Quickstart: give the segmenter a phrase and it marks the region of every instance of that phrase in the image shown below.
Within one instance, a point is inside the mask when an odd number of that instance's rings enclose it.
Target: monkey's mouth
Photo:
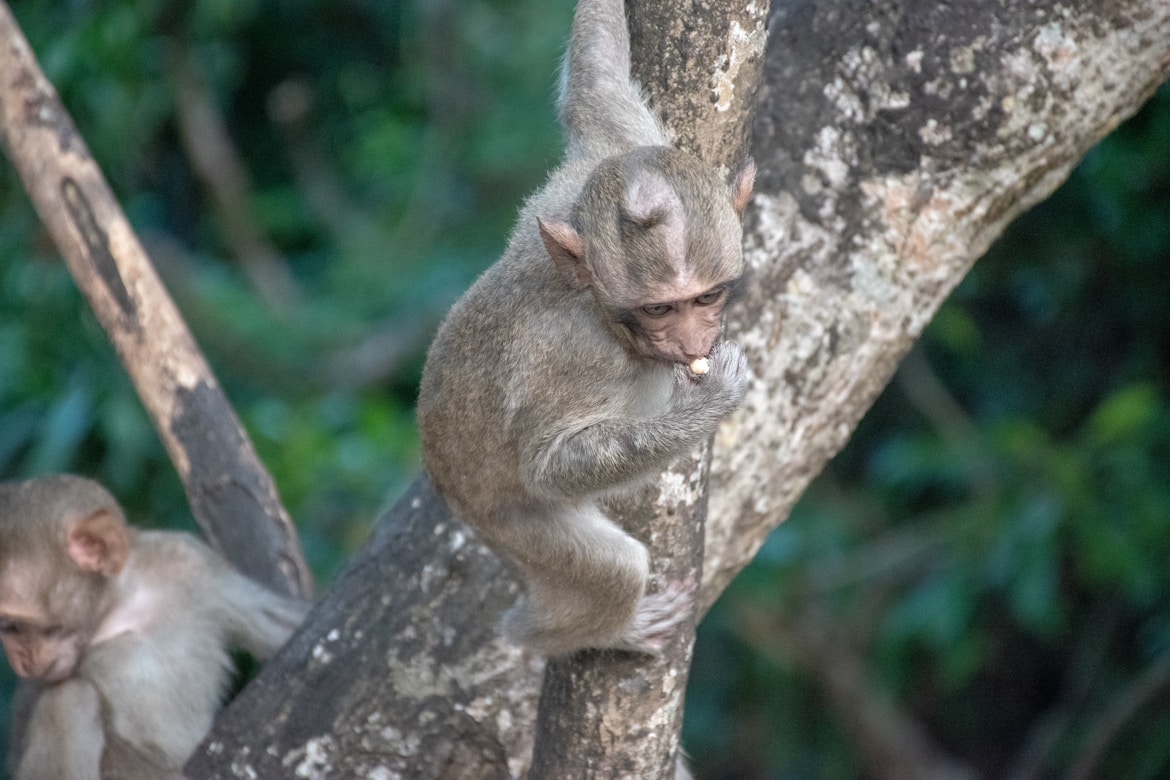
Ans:
[[[68,678],[74,673],[77,662],[77,653],[65,651],[58,654],[49,662],[37,668],[31,669],[25,676],[37,679],[45,683],[52,684],[61,682]]]
[[[53,684],[61,682],[71,676],[73,669],[73,664],[63,659],[58,659],[40,674],[32,675],[46,683]]]
[[[678,365],[686,366],[691,362],[691,358],[686,357],[682,351],[670,348],[665,345],[661,346],[654,344],[649,344],[644,354],[658,362],[664,363],[671,367]]]

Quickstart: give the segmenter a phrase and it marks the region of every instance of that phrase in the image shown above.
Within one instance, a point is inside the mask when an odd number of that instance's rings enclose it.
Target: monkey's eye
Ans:
[[[694,299],[695,304],[702,306],[707,306],[715,304],[722,300],[726,292],[726,288],[720,287],[703,294]]]
[[[21,624],[10,619],[4,618],[0,618],[0,634],[7,635],[15,635],[20,633],[21,629]]]
[[[672,310],[672,306],[669,304],[654,304],[641,307],[641,311],[648,316],[655,318],[664,316]]]

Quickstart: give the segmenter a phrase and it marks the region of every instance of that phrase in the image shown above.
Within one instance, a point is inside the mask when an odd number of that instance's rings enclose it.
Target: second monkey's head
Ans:
[[[667,147],[641,147],[602,161],[588,179],[573,208],[569,222],[540,221],[539,229],[546,248],[567,283],[579,289],[590,289],[609,330],[637,356],[672,363],[688,363],[709,353],[721,331],[723,310],[742,285],[744,274],[741,216],[751,192],[755,169],[750,159],[730,186],[711,168],[687,153]]]

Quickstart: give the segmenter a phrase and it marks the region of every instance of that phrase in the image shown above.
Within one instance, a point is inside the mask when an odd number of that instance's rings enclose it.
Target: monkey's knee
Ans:
[[[513,608],[504,615],[501,628],[508,639],[545,655],[560,655],[584,648],[603,648],[619,646],[626,628],[635,617],[648,577],[648,563],[645,550],[631,539],[635,547],[612,547],[602,563],[600,559],[568,566],[556,573],[527,577],[527,591]]]

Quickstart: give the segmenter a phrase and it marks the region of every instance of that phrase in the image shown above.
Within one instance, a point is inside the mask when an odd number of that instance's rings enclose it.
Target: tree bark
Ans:
[[[635,79],[645,88],[650,102],[673,135],[674,145],[696,154],[701,159],[733,174],[742,166],[749,144],[751,123],[760,86],[770,3],[766,0],[749,4],[645,1],[628,3],[631,40],[631,67]]]
[[[747,250],[758,280],[739,310],[731,313],[728,332],[747,349],[757,379],[741,412],[726,424],[715,443],[702,603],[710,605],[789,511],[808,483],[841,447],[947,295],[1012,219],[1052,193],[1089,148],[1139,107],[1170,74],[1170,5],[1162,0],[1093,0],[1072,6],[1052,0],[967,0],[950,3],[910,0],[859,9],[849,1],[779,3],[773,16],[759,112],[751,143],[761,170]]]
[[[1170,72],[1170,5],[1163,0],[1098,0],[1070,6],[1053,0],[966,0],[941,5],[924,0],[862,5],[844,0],[794,1],[774,9],[752,146],[760,172],[746,240],[755,286],[731,318],[729,335],[745,346],[755,375],[747,403],[715,438],[702,603],[711,603],[848,435],[948,292],[1010,219],[1049,193],[1091,145],[1134,110]],[[530,746],[540,664],[496,639],[498,612],[514,598],[516,586],[463,526],[449,520],[422,482],[383,519],[369,548],[325,597],[300,634],[224,714],[191,768],[191,777],[285,777],[294,769],[307,777],[488,777],[523,774]]]
[[[244,573],[282,592],[305,597],[311,595],[312,583],[293,528],[272,481],[214,377],[52,85],[44,77],[7,4],[0,2],[0,137],[41,218],[125,366],[183,482],[193,513],[208,539]]]

